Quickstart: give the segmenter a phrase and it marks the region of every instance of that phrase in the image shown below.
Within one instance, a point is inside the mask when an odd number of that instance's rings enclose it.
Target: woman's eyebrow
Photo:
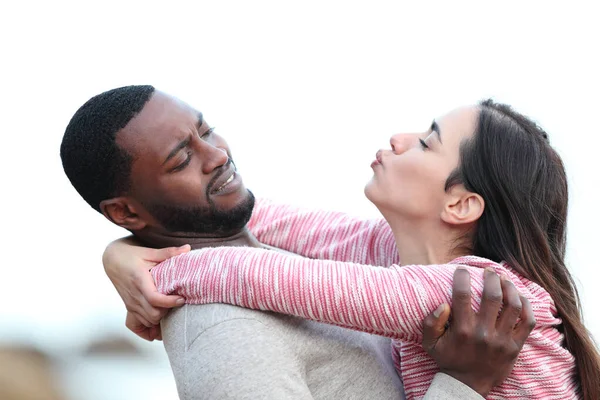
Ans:
[[[442,143],[441,136],[441,134],[439,126],[435,120],[433,120],[430,128],[432,132],[435,132],[440,143]]]
[[[203,122],[203,114],[200,112],[198,112],[197,115],[197,122],[196,126],[198,131],[199,131],[201,126],[202,126]]]

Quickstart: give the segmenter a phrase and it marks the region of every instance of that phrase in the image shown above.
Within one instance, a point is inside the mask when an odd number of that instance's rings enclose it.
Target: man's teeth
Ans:
[[[233,180],[235,176],[235,173],[233,173],[217,190],[217,192],[221,190]]]

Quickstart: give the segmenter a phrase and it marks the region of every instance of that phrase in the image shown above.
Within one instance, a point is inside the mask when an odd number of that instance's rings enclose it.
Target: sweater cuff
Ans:
[[[482,400],[484,398],[471,388],[459,381],[443,373],[439,372],[435,376],[423,400]]]

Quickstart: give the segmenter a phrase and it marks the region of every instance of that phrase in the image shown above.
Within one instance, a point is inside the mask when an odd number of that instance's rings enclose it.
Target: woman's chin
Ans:
[[[364,193],[367,199],[376,206],[377,206],[378,192],[377,184],[371,179],[372,180],[368,181],[364,188]]]
[[[366,184],[364,188],[364,193],[368,200],[372,202],[372,195],[374,183],[372,179],[366,183]]]

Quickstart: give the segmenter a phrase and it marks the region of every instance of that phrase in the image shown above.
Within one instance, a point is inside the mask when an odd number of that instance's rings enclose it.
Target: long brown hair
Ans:
[[[459,167],[451,174],[446,183],[446,189],[461,182],[466,189],[482,196],[485,202],[485,209],[472,235],[472,254],[490,259],[497,262],[505,261],[523,276],[543,287],[554,300],[559,316],[562,320],[563,346],[574,355],[581,394],[584,400],[600,400],[600,357],[591,336],[583,324],[580,301],[576,286],[565,262],[568,191],[566,174],[561,158],[549,144],[547,134],[534,122],[505,105],[486,100],[480,103],[479,122],[473,137],[461,146]]]

